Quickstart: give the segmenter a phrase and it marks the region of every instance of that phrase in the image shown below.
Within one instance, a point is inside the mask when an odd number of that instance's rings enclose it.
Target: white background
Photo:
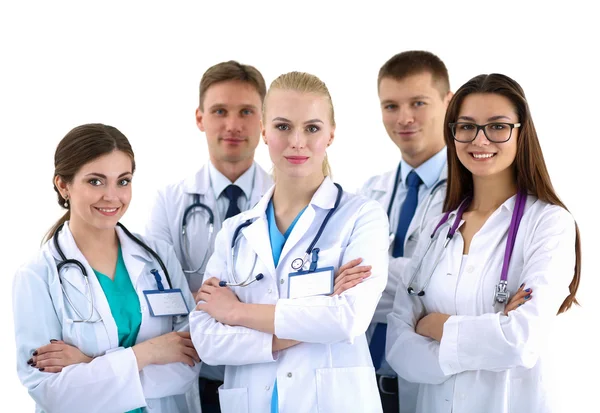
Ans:
[[[432,51],[444,60],[450,72],[452,90],[480,73],[501,72],[514,78],[525,88],[554,186],[579,223],[583,245],[583,271],[579,297],[583,306],[557,318],[556,328],[549,344],[552,372],[548,377],[561,411],[578,412],[597,411],[599,358],[597,354],[598,305],[598,224],[592,213],[597,195],[599,84],[600,77],[597,15],[586,2],[570,1],[557,6],[547,2],[529,6],[527,2],[396,1],[341,2],[337,4],[304,0],[293,2],[224,1],[136,2],[3,2],[0,6],[0,165],[4,188],[0,205],[3,220],[0,245],[4,282],[0,297],[2,365],[0,402],[16,412],[33,411],[33,403],[16,377],[11,285],[15,270],[37,251],[43,234],[61,214],[52,186],[53,157],[56,144],[73,126],[94,121],[116,126],[132,141],[138,167],[134,182],[134,199],[124,221],[133,231],[141,231],[150,208],[149,201],[157,188],[193,173],[207,158],[205,142],[194,121],[200,76],[211,65],[230,58],[257,66],[269,84],[277,75],[294,69],[316,74],[330,86],[338,123],[336,140],[329,150],[334,179],[354,192],[369,176],[395,167],[400,157],[381,124],[376,87],[378,68],[395,53],[415,48]],[[271,169],[266,148],[261,142],[256,158],[263,167]]]

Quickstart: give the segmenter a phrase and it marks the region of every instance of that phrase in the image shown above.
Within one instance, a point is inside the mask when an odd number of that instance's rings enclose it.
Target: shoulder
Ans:
[[[52,272],[51,267],[56,266],[56,262],[53,257],[49,247],[49,240],[36,252],[29,257],[17,270],[15,274],[15,283],[22,282],[26,282],[32,279],[44,280],[47,284],[49,276]]]
[[[523,219],[528,218],[527,219],[532,226],[534,228],[542,226],[552,226],[557,229],[561,229],[565,230],[575,227],[575,220],[571,213],[566,209],[558,205],[551,204],[530,195],[528,197],[525,211]]]
[[[393,186],[393,181],[397,170],[394,169],[378,175],[373,176],[367,179],[360,190],[359,193],[366,195],[373,191],[380,191],[384,192],[390,189],[388,187]]]

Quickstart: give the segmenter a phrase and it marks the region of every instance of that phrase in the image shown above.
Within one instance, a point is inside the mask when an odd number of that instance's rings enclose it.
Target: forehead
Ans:
[[[206,107],[217,105],[234,106],[252,106],[261,107],[261,101],[259,93],[253,85],[247,82],[233,80],[231,81],[225,81],[216,83],[212,85],[205,91],[203,104]]]
[[[266,107],[266,114],[267,120],[271,120],[276,117],[283,117],[290,120],[294,120],[303,121],[311,119],[319,119],[324,122],[328,121],[330,117],[330,105],[327,97],[319,94],[277,89],[270,92],[267,98]]]
[[[399,80],[389,77],[382,78],[379,87],[379,96],[381,101],[388,100],[406,100],[414,98],[416,96],[425,96],[432,99],[436,98],[441,100],[441,95],[433,80],[431,73],[427,72],[417,73],[419,74],[410,75]]]
[[[99,173],[108,176],[118,176],[126,172],[132,172],[132,161],[128,154],[118,150],[116,150],[101,156],[83,165],[78,172],[79,175],[86,175],[92,173]]]
[[[475,94],[471,94],[464,98],[459,111],[458,115],[472,118],[479,121],[479,120],[484,121],[490,118],[498,116],[505,116],[515,120],[517,116],[515,108],[511,101],[506,97],[498,94],[490,93],[477,93]]]

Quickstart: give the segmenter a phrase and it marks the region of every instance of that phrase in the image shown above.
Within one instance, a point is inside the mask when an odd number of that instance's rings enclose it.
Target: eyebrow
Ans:
[[[93,173],[86,174],[85,177],[92,176],[96,176],[105,179],[107,179],[106,175],[98,173],[92,172]],[[120,178],[121,178],[128,175],[132,175],[132,172],[123,172],[117,177]]]
[[[209,107],[209,110],[212,110],[222,108],[232,107],[249,108],[256,110],[258,109],[257,106],[256,106],[252,104],[248,104],[244,103],[239,105],[229,105],[221,103],[216,103],[218,104],[214,104]]]
[[[492,122],[498,120],[512,120],[508,117],[503,115],[499,115],[497,116],[493,116],[489,118],[488,119],[489,122]],[[471,117],[467,116],[461,116],[457,118],[459,119],[457,120],[466,120],[471,122],[475,122],[475,119]]]
[[[315,118],[304,122],[304,124],[316,123],[320,123],[323,124],[324,122],[319,119]],[[273,118],[272,122],[279,121],[291,123],[292,123],[291,121],[285,118],[281,117],[280,117]]]
[[[408,99],[412,101],[417,100],[431,100],[431,97],[424,95],[416,95],[418,96],[413,96]],[[381,105],[389,104],[392,103],[396,104],[398,102],[395,100],[391,99],[387,99],[383,101],[381,101]]]

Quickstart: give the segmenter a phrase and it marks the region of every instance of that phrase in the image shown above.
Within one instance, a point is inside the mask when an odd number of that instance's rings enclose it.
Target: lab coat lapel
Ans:
[[[144,274],[143,272],[147,265],[152,263],[153,259],[148,252],[128,237],[122,229],[118,227],[116,227],[117,232],[121,246],[122,254],[125,265],[132,284],[136,290],[143,289],[147,283],[146,277],[152,277],[154,280],[154,276],[148,272],[148,274]],[[160,273],[165,289],[169,288],[168,283],[166,283],[166,277],[158,263],[156,263],[156,268]],[[154,285],[153,289],[157,287]]]
[[[270,182],[268,174],[256,163],[255,170],[255,174],[254,178],[253,191],[251,195],[250,204],[252,206],[256,206],[263,196],[270,190],[272,186],[272,182]]]
[[[113,317],[107,300],[103,290],[93,270],[83,255],[78,248],[66,222],[59,235],[60,246],[67,259],[74,259],[79,261],[84,267],[88,275],[88,280],[93,298],[94,306],[95,310],[102,319],[106,328],[110,342],[111,349],[118,346],[118,334],[116,324]],[[89,297],[89,293],[85,283],[85,280],[78,267],[73,265],[64,266],[61,272],[62,279],[73,286],[86,297]],[[87,307],[81,316],[85,317],[89,316]],[[54,250],[53,255],[60,260],[58,253]],[[96,313],[92,318],[92,320],[96,319]]]
[[[280,262],[283,262],[288,253],[301,241],[303,237],[308,237],[310,229],[317,214],[316,209],[325,210],[321,219],[325,218],[327,212],[334,207],[338,191],[336,187],[329,177],[326,177],[318,189],[313,196],[310,203],[302,215],[298,220],[283,248],[280,258]],[[305,240],[306,246],[302,248],[302,257],[304,256],[305,250],[309,245],[315,233],[310,232],[310,239]],[[322,221],[317,224],[321,225]]]
[[[266,209],[274,191],[274,186],[272,186],[259,201],[255,207],[246,212],[241,213],[245,216],[240,220],[240,224],[249,219],[255,219],[253,223],[247,227],[241,230],[241,236],[247,240],[248,244],[267,268],[271,274],[275,275],[275,268],[273,259],[267,220],[266,215]],[[232,228],[231,236],[234,235],[235,228]]]

